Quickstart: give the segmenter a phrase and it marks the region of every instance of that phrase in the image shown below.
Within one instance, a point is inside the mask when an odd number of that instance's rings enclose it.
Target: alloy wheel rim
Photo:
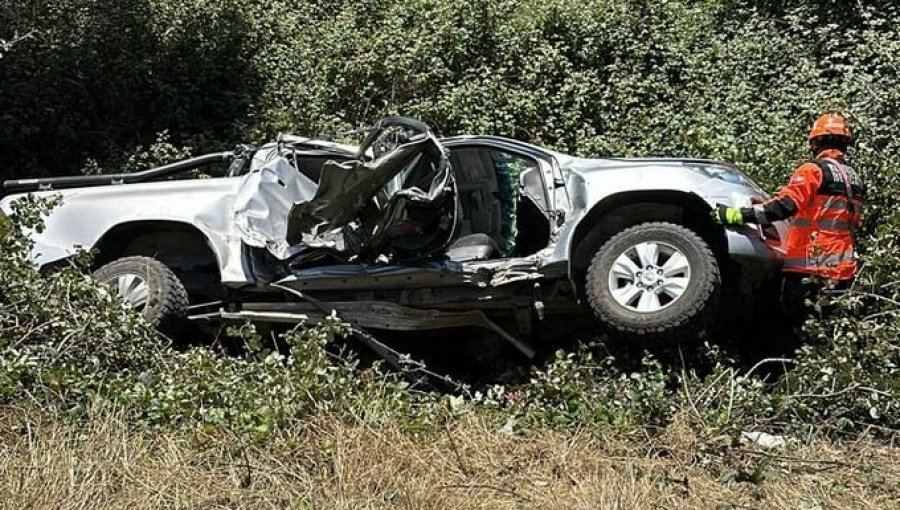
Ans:
[[[108,282],[117,289],[119,297],[127,304],[139,311],[143,310],[146,306],[149,300],[150,288],[145,279],[140,276],[132,274],[123,274],[112,279]]]
[[[660,311],[670,306],[683,296],[689,285],[691,277],[691,266],[683,252],[670,244],[656,241],[648,241],[633,245],[620,254],[613,263],[608,276],[609,288],[613,298],[621,306],[631,311],[641,313],[652,313]]]

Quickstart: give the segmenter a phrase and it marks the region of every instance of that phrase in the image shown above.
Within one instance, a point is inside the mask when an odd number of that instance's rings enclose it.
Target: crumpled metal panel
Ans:
[[[544,276],[541,270],[545,260],[544,254],[539,253],[528,257],[513,258],[489,261],[464,263],[465,270],[471,275],[469,281],[476,286],[498,287],[518,283],[541,280]]]
[[[319,234],[343,226],[356,219],[361,211],[376,193],[392,179],[429,139],[424,137],[417,141],[401,146],[375,161],[367,162],[356,160],[343,163],[328,161],[323,167],[321,177],[314,195],[303,200],[298,200],[291,213],[288,237],[292,242],[299,242],[305,233]]]
[[[238,234],[247,245],[266,249],[279,260],[285,260],[299,252],[300,247],[287,241],[289,214],[295,203],[311,199],[316,194],[317,184],[296,170],[286,157],[276,155],[267,163],[253,170],[242,178],[233,206],[234,225]]]
[[[461,263],[446,259],[438,259],[403,265],[379,264],[348,264],[317,267],[296,271],[276,283],[299,290],[326,290],[338,288],[343,290],[364,289],[404,289],[412,286],[437,288],[453,286],[496,287],[541,280],[545,277],[541,270],[544,260],[543,253],[528,257]]]

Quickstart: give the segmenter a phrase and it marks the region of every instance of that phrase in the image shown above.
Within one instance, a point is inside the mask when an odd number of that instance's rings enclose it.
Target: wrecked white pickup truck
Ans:
[[[358,147],[290,135],[258,148],[243,146],[234,151],[202,156],[144,172],[117,175],[6,181],[0,208],[9,215],[12,203],[24,193],[62,196],[62,204],[47,217],[44,232],[34,234],[36,263],[44,267],[62,263],[80,248],[96,249],[95,276],[116,286],[122,297],[165,333],[175,333],[186,321],[241,320],[291,323],[333,311],[360,328],[406,331],[478,326],[495,332],[530,356],[533,341],[570,323],[574,317],[594,316],[600,329],[629,338],[689,339],[711,323],[724,286],[738,292],[775,274],[780,266],[778,225],[764,232],[749,226],[726,230],[712,222],[708,213],[717,202],[740,207],[766,194],[734,166],[710,161],[665,159],[581,159],[498,136],[460,136],[438,140],[425,124],[392,116],[363,131],[365,139]],[[218,167],[224,171],[216,178],[173,180],[173,176],[197,169],[215,175]]]

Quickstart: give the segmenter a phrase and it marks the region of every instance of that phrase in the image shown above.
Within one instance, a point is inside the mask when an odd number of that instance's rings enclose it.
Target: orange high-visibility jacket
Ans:
[[[847,280],[853,278],[857,269],[855,230],[860,221],[860,212],[865,195],[864,187],[856,172],[845,162],[843,153],[835,150],[828,150],[819,154],[816,159],[799,166],[792,174],[788,183],[770,201],[742,209],[743,221],[765,225],[776,221],[790,218],[783,271],[816,275],[837,280]]]

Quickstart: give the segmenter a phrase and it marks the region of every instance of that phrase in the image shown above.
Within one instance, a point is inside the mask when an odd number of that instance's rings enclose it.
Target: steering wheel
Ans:
[[[425,124],[410,118],[399,116],[383,118],[373,126],[360,146],[355,158],[365,160],[368,149],[372,148],[373,159],[376,159],[404,143],[408,142],[411,137],[419,134],[431,132]]]

